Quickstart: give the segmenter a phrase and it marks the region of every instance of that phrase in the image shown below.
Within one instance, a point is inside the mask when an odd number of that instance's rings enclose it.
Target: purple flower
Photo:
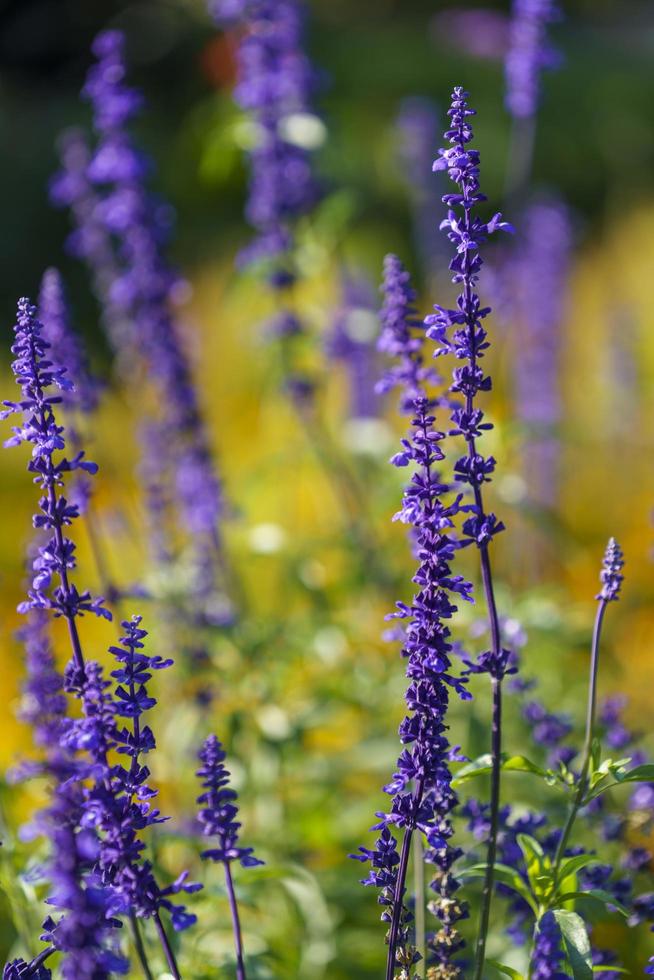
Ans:
[[[431,367],[425,367],[423,354],[424,332],[420,333],[422,326],[415,309],[415,294],[410,281],[410,276],[397,256],[390,254],[385,257],[382,288],[383,302],[380,317],[382,329],[377,344],[379,351],[400,362],[387,370],[376,386],[377,393],[383,394],[395,387],[401,388],[401,410],[407,414],[413,411],[415,397],[420,395],[424,384],[438,384],[439,378]]]
[[[64,368],[74,387],[63,393],[63,404],[67,408],[85,413],[92,412],[97,407],[99,398],[99,386],[97,380],[91,374],[82,344],[71,328],[69,310],[61,277],[57,269],[51,268],[44,273],[41,283],[38,306],[39,317],[43,326],[43,334],[50,347],[49,356],[57,367]]]
[[[202,765],[196,774],[205,791],[196,799],[200,805],[199,816],[204,836],[217,838],[217,845],[201,853],[202,857],[216,862],[229,863],[237,860],[245,867],[251,867],[263,864],[259,859],[255,858],[251,847],[244,848],[239,846],[238,841],[240,823],[235,819],[238,813],[236,804],[237,794],[229,786],[230,774],[223,763],[227,755],[216,735],[209,735],[198,755]]]
[[[17,637],[24,645],[27,676],[24,686],[19,716],[21,720],[31,726],[35,745],[48,749],[57,746],[64,727],[67,710],[66,699],[63,689],[63,679],[56,667],[47,632],[47,615],[42,608],[28,611],[26,624],[17,632]]]
[[[23,414],[23,424],[13,427],[14,436],[4,444],[14,446],[24,442],[32,445],[32,456],[27,470],[34,474],[34,482],[44,491],[39,503],[40,512],[34,518],[34,527],[48,531],[47,542],[38,548],[33,564],[33,577],[27,600],[18,607],[22,613],[32,609],[51,609],[55,616],[63,616],[67,621],[77,667],[83,667],[83,657],[76,624],[76,619],[87,611],[111,620],[111,614],[103,607],[101,598],[92,598],[89,592],[79,593],[69,577],[69,572],[76,564],[74,543],[64,536],[63,530],[79,515],[78,506],[69,503],[59,490],[67,473],[78,470],[93,474],[98,470],[96,464],[86,461],[83,451],[78,451],[72,460],[62,457],[55,463],[55,454],[65,450],[64,428],[56,423],[54,408],[62,397],[46,393],[53,386],[64,392],[71,389],[64,367],[55,367],[46,355],[50,346],[43,336],[43,327],[36,317],[36,310],[26,298],[19,301],[14,344],[12,348],[15,358],[12,367],[23,396],[20,402],[5,401],[1,419],[13,414]]]
[[[468,451],[454,463],[455,480],[471,487],[475,503],[469,507],[471,514],[463,524],[463,538],[486,550],[492,538],[505,528],[492,513],[485,513],[481,490],[482,485],[490,480],[495,466],[495,458],[482,456],[477,449],[477,439],[493,426],[484,421],[484,412],[474,404],[477,393],[491,389],[491,378],[485,375],[480,363],[489,344],[483,322],[491,310],[483,306],[475,289],[483,262],[479,250],[488,236],[498,230],[512,231],[512,227],[497,213],[486,223],[474,213],[474,208],[486,198],[479,192],[479,152],[467,147],[474,136],[468,119],[475,113],[468,105],[466,93],[460,88],[455,88],[450,109],[451,128],[444,134],[451,144],[449,148],[440,150],[434,165],[435,170],[446,169],[457,190],[442,197],[449,209],[448,216],[441,224],[456,249],[455,258],[449,263],[453,282],[462,286],[456,309],[435,306],[435,313],[425,318],[427,336],[437,342],[436,356],[452,352],[463,365],[454,369],[450,392],[464,397],[464,404],[456,404],[450,416],[454,426],[449,434],[464,436]],[[505,651],[492,655],[499,662],[492,669],[502,672]]]
[[[435,894],[433,909],[442,926],[429,944],[433,963],[448,964],[463,944],[455,925],[468,911],[453,897],[459,886],[450,869],[461,852],[449,843],[452,827],[449,814],[457,803],[449,769],[450,751],[445,720],[451,686],[464,698],[470,697],[461,681],[450,672],[452,644],[447,623],[457,609],[451,598],[470,599],[470,584],[449,569],[458,544],[448,533],[458,509],[459,497],[447,505],[442,498],[451,489],[440,480],[436,467],[444,457],[439,445],[445,435],[434,427],[433,400],[425,393],[424,382],[432,376],[422,368],[422,337],[414,334],[413,293],[408,276],[396,256],[385,259],[381,349],[399,358],[401,365],[385,378],[384,385],[403,384],[403,407],[411,412],[411,431],[402,441],[402,450],[391,459],[394,465],[415,467],[410,483],[405,488],[402,508],[393,518],[413,526],[419,565],[413,580],[418,588],[410,605],[398,601],[397,611],[386,618],[406,620],[402,653],[407,660],[408,687],[405,698],[409,712],[398,730],[403,747],[395,773],[384,790],[393,798],[389,813],[378,813],[380,834],[375,849],[363,848],[353,857],[372,866],[371,874],[362,883],[381,887],[382,918],[391,922],[389,962],[410,962],[416,953],[408,944],[408,913],[403,903],[408,851],[413,833],[423,834],[429,847],[424,858],[436,868],[430,885]],[[399,866],[396,861],[396,831],[401,831],[405,841]]]
[[[77,226],[76,236],[88,239],[77,252],[90,263],[112,345],[134,383],[142,384],[142,375],[135,372],[135,365],[142,367],[155,390],[158,414],[146,422],[146,432],[158,429],[157,450],[149,453],[147,502],[153,506],[149,515],[157,540],[154,551],[161,558],[170,550],[160,545],[166,534],[167,510],[159,505],[163,498],[175,505],[191,544],[192,579],[191,614],[201,620],[223,586],[221,522],[224,510],[223,494],[190,367],[174,309],[186,287],[164,253],[170,234],[172,209],[148,191],[145,181],[152,167],[132,139],[127,126],[143,105],[142,95],[125,84],[124,36],[118,31],[107,31],[97,37],[92,47],[97,59],[89,72],[82,95],[92,104],[98,146],[90,153],[77,140],[64,146],[64,169],[52,184],[55,201],[70,206]]]
[[[555,919],[551,913],[546,913],[539,921],[532,958],[531,971],[532,980],[564,980],[568,976],[562,969],[564,962],[564,954],[562,948],[560,931]]]
[[[618,601],[624,576],[620,573],[625,564],[622,550],[614,538],[610,538],[605,553],[600,577],[602,588],[596,599],[603,602]]]
[[[567,290],[571,239],[570,215],[564,204],[556,200],[543,200],[530,205],[523,217],[524,234],[509,262],[504,274],[511,283],[514,293],[512,317],[520,327],[516,338],[515,381],[515,397],[517,414],[527,427],[524,470],[534,500],[542,506],[553,506],[558,492],[557,470],[560,453],[555,431],[561,413],[560,370],[561,327]]]
[[[375,311],[374,293],[365,277],[344,274],[343,279],[341,304],[334,317],[325,344],[326,353],[332,361],[344,363],[348,375],[350,398],[349,417],[353,419],[374,418],[379,414],[379,400],[375,394],[374,378],[376,371],[374,340],[377,330],[377,321]]]
[[[50,970],[41,962],[37,962],[41,957],[37,957],[36,959],[28,963],[22,959],[16,959],[6,964],[3,971],[3,980],[32,980],[51,980],[52,974]]]
[[[557,0],[513,0],[509,48],[505,63],[506,91],[505,103],[510,113],[517,118],[531,117],[535,114],[539,99],[540,85],[540,73],[543,69],[556,67],[560,60],[558,53],[549,43],[547,37],[547,25],[560,17]]]
[[[421,97],[410,97],[402,100],[395,124],[398,143],[398,156],[411,205],[415,246],[425,272],[429,274],[433,273],[444,254],[442,239],[433,220],[432,213],[438,192],[430,173],[433,156],[438,137],[438,113],[432,100]]]
[[[86,825],[94,828],[99,836],[96,866],[100,881],[107,891],[109,912],[115,915],[135,914],[139,917],[158,918],[161,909],[169,912],[175,930],[186,929],[196,921],[196,917],[186,912],[185,907],[171,902],[170,897],[182,891],[195,892],[202,886],[186,882],[186,872],[172,884],[162,889],[155,880],[151,862],[143,857],[145,844],[141,836],[144,829],[167,820],[149,803],[157,794],[148,784],[149,770],[141,758],[157,747],[152,730],[142,723],[142,716],[157,704],[146,688],[153,671],[169,667],[173,661],[143,653],[146,631],[140,628],[141,617],[136,616],[122,623],[124,631],[120,646],[110,648],[120,666],[111,673],[116,683],[113,692],[98,663],[90,661],[82,673],[71,662],[66,673],[66,689],[80,699],[83,716],[72,724],[66,741],[74,750],[89,752],[95,776],[85,798]],[[115,750],[120,760],[113,763],[111,756]],[[121,757],[130,761],[123,766]]]
[[[237,980],[245,980],[244,955],[238,905],[234,889],[231,866],[234,861],[239,861],[242,866],[250,868],[264,863],[253,855],[253,848],[240,846],[238,841],[241,824],[235,819],[239,813],[236,805],[237,795],[229,786],[230,774],[224,764],[226,754],[216,735],[209,735],[198,754],[202,764],[196,774],[204,790],[197,799],[199,806],[199,818],[204,836],[216,839],[216,845],[202,852],[202,858],[222,863],[230,906],[237,964],[236,969]]]
[[[48,917],[43,924],[44,932],[41,938],[63,953],[62,976],[67,980],[103,980],[114,974],[127,974],[128,962],[117,950],[113,934],[118,923],[110,917],[108,906],[109,895],[93,871],[98,845],[97,837],[92,830],[77,829],[82,818],[81,802],[75,789],[63,786],[57,792],[49,814],[51,823],[52,859],[49,872],[53,888],[47,903],[62,914],[60,918]],[[76,799],[69,799],[74,792]]]
[[[219,24],[238,25],[241,30],[238,52],[239,75],[234,99],[252,118],[256,125],[257,139],[249,154],[250,180],[246,217],[256,233],[255,239],[242,256],[244,262],[274,259],[271,285],[278,286],[277,270],[286,268],[293,245],[292,227],[295,220],[314,205],[319,195],[311,165],[311,134],[317,121],[313,115],[311,103],[317,83],[316,73],[304,51],[304,5],[294,0],[218,0],[209,3],[210,12]]]

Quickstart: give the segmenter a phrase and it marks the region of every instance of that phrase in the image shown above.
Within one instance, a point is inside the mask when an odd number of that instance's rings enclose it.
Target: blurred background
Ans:
[[[144,90],[148,107],[135,126],[136,137],[157,163],[151,183],[174,207],[177,218],[171,254],[192,287],[184,311],[185,334],[228,497],[227,548],[239,576],[243,613],[237,625],[204,637],[210,672],[161,680],[155,777],[178,829],[193,816],[193,748],[210,727],[225,739],[242,799],[244,835],[266,859],[266,869],[242,873],[246,939],[254,978],[378,977],[383,951],[375,897],[358,886],[359,870],[345,855],[365,840],[395,758],[404,677],[396,646],[381,641],[384,614],[409,595],[412,561],[403,531],[389,521],[400,500],[403,473],[385,465],[404,426],[393,396],[359,409],[346,364],[328,352],[348,280],[359,283],[357,338],[368,351],[370,374],[382,370],[373,352],[382,258],[397,252],[415,276],[421,314],[450,299],[447,241],[439,241],[441,179],[428,173],[454,83],[470,91],[486,195],[518,228],[514,276],[531,249],[545,253],[529,292],[508,298],[501,245],[491,247],[482,285],[491,306],[493,393],[485,399],[495,428],[486,443],[499,462],[490,501],[508,527],[494,545],[502,613],[528,635],[522,663],[552,707],[570,713],[580,739],[588,647],[601,554],[610,533],[621,541],[627,560],[624,600],[610,612],[601,690],[628,695],[627,722],[638,731],[651,731],[654,660],[652,653],[654,337],[651,279],[654,257],[654,12],[651,3],[628,0],[570,0],[550,33],[561,63],[544,74],[530,189],[531,199],[557,208],[568,250],[562,274],[549,279],[547,234],[530,235],[524,208],[505,188],[512,127],[503,100],[509,2],[467,5],[424,0],[311,0],[308,38],[311,57],[323,74],[316,104],[324,126],[314,160],[325,190],[320,205],[298,231],[299,303],[311,331],[301,356],[320,377],[320,414],[335,465],[327,465],[280,388],[280,366],[262,327],[273,307],[253,275],[236,273],[234,259],[251,235],[244,221],[247,132],[231,97],[236,69],[234,36],[216,29],[199,0],[6,0],[0,3],[0,324],[3,397],[13,397],[9,351],[16,298],[36,294],[44,268],[56,265],[67,283],[77,326],[107,387],[87,453],[100,464],[97,491],[112,576],[157,587],[142,541],[143,505],[135,477],[134,404],[116,382],[86,271],[64,248],[69,218],[49,205],[47,185],[57,166],[56,139],[64,127],[89,124],[89,109],[79,98],[95,33],[108,26],[126,31],[132,82]],[[0,460],[3,506],[0,510],[0,665],[6,709],[0,722],[0,760],[4,768],[29,747],[29,732],[14,719],[22,675],[21,650],[13,639],[35,498],[21,450],[10,450]],[[211,925],[188,933],[195,978],[217,976],[231,953],[226,908],[217,875],[198,904],[214,902]],[[453,707],[453,737],[470,755],[485,749],[486,690],[479,681],[477,711]],[[627,941],[623,929],[599,926],[604,947],[620,953],[635,977],[654,948],[646,928]],[[197,862],[190,838],[174,828],[160,835],[161,860],[170,871]],[[524,342],[535,316],[554,301],[549,361],[535,362]],[[3,788],[4,819],[11,822],[34,806],[39,789]],[[99,581],[83,530],[77,530],[81,585],[96,588]],[[422,170],[410,133],[416,113],[434,129]],[[114,638],[110,626],[87,621],[84,640],[98,657]],[[17,936],[7,908],[0,907],[0,948],[10,949]],[[468,638],[483,610],[464,610],[458,629]],[[154,641],[166,645],[166,620],[152,611]],[[520,752],[520,705],[506,709]],[[509,963],[512,951],[498,932],[492,952]],[[2,850],[18,861],[26,856],[17,841]],[[532,403],[542,398],[557,402],[534,416]],[[518,775],[516,797],[528,801]]]

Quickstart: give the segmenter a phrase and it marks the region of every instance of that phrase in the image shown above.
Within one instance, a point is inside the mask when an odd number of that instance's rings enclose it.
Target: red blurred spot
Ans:
[[[235,83],[237,75],[237,60],[236,56],[237,40],[235,32],[230,32],[223,34],[219,34],[206,45],[200,57],[201,68],[210,85],[215,88],[231,87]]]

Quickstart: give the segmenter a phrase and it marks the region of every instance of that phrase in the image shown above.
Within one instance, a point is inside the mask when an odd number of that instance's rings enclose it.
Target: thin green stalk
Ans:
[[[426,963],[426,935],[425,912],[425,883],[424,850],[421,834],[417,834],[414,843],[413,851],[414,873],[414,892],[415,908],[414,912],[415,920],[415,946],[420,955],[423,967]]]
[[[597,683],[599,663],[599,651],[602,627],[608,600],[602,599],[597,610],[592,639],[588,698],[587,707],[586,728],[581,771],[574,799],[567,818],[557,849],[554,861],[554,871],[557,876],[576,818],[585,798],[588,784],[588,776],[591,760],[595,725],[597,698]]]

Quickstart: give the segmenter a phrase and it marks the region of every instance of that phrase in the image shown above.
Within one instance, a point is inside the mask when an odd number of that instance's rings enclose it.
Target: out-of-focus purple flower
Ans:
[[[624,566],[624,555],[618,543],[614,538],[610,538],[605,553],[600,577],[602,588],[596,599],[603,602],[618,601],[624,577],[620,572]]]
[[[529,726],[529,734],[534,743],[549,749],[548,764],[555,765],[560,761],[568,765],[577,753],[577,749],[564,747],[560,745],[571,733],[574,727],[569,717],[560,713],[551,712],[539,701],[533,700],[525,704],[522,710],[522,716]]]
[[[318,78],[304,50],[304,8],[297,0],[213,0],[208,8],[218,24],[240,27],[238,54],[238,80],[234,95],[237,102],[251,117],[256,126],[256,142],[249,152],[250,184],[245,216],[257,234],[255,240],[242,256],[244,262],[274,259],[273,266],[285,268],[285,258],[293,247],[292,223],[313,206],[319,195],[311,164],[311,149],[322,127],[311,106]]]
[[[108,30],[97,37],[93,47],[97,60],[89,71],[83,94],[92,104],[98,145],[91,153],[77,136],[64,144],[62,172],[54,180],[50,189],[56,203],[71,207],[76,225],[75,238],[76,251],[93,269],[96,290],[104,308],[108,333],[118,357],[129,363],[128,376],[135,377],[134,364],[143,366],[157,393],[158,417],[148,420],[146,431],[159,430],[157,467],[150,452],[149,487],[157,490],[147,495],[148,504],[154,502],[151,524],[165,520],[160,501],[166,497],[175,505],[191,543],[193,568],[192,601],[195,615],[202,616],[205,601],[223,588],[221,553],[222,490],[174,309],[185,286],[164,255],[171,228],[172,209],[148,191],[144,182],[152,166],[133,141],[127,126],[143,105],[142,95],[127,85],[123,34]],[[155,535],[163,539],[166,530],[159,528]],[[167,551],[157,544],[157,556]]]
[[[62,393],[62,403],[68,414],[68,436],[70,444],[75,452],[81,449],[83,440],[78,428],[81,416],[90,414],[97,408],[100,396],[100,384],[90,371],[82,343],[72,330],[68,305],[61,276],[56,269],[50,268],[44,274],[41,284],[38,307],[44,335],[50,346],[50,356],[54,365],[64,368],[73,388]],[[70,492],[71,501],[76,504],[81,514],[86,512],[92,489],[88,476],[78,473],[72,482]]]
[[[43,924],[44,931],[41,938],[63,953],[61,973],[64,980],[104,980],[115,974],[127,974],[129,964],[117,949],[113,933],[118,924],[109,914],[109,894],[93,870],[98,851],[97,835],[90,829],[77,829],[82,818],[82,804],[78,797],[71,801],[71,792],[78,796],[76,789],[64,785],[57,790],[53,803],[48,812],[52,845],[52,858],[49,869],[52,890],[47,903],[62,914],[60,918],[48,917]]]
[[[432,275],[445,260],[446,245],[433,220],[433,208],[438,197],[438,188],[435,184],[431,171],[435,148],[437,144],[439,116],[435,104],[427,98],[415,96],[404,99],[401,103],[395,123],[396,137],[398,144],[398,160],[411,206],[415,247],[425,274]]]
[[[73,388],[62,395],[65,406],[85,413],[92,412],[97,406],[99,398],[99,384],[90,371],[82,343],[72,330],[69,309],[62,280],[58,270],[49,267],[42,277],[38,306],[39,317],[43,327],[43,334],[50,347],[49,356],[57,367],[65,368],[68,379],[72,382]]]
[[[438,42],[445,38],[448,44],[473,57],[494,60],[502,59],[506,55],[509,39],[509,18],[502,12],[484,8],[469,8],[465,9],[449,8],[436,14],[432,22],[434,39]]]
[[[560,56],[547,39],[547,26],[560,18],[560,12],[557,0],[513,0],[509,46],[505,63],[506,94],[505,101],[507,108],[514,117],[523,118],[534,116],[537,108],[540,92],[540,75],[543,69],[556,67],[560,62]]]
[[[75,128],[63,132],[58,144],[60,168],[50,182],[50,199],[55,207],[69,209],[74,227],[66,242],[68,252],[86,263],[92,274],[93,287],[101,305],[102,320],[105,330],[120,361],[119,366],[133,371],[134,334],[129,317],[113,298],[112,287],[119,277],[119,270],[110,234],[101,217],[101,201],[87,174],[92,154],[84,133]]]
[[[67,620],[77,667],[83,667],[83,657],[75,620],[87,611],[111,620],[111,615],[104,607],[102,598],[92,598],[89,592],[79,593],[69,578],[69,571],[76,566],[75,546],[62,532],[79,515],[78,506],[69,503],[59,490],[67,473],[78,470],[93,474],[98,470],[96,464],[86,461],[81,450],[70,460],[64,457],[55,462],[54,454],[65,450],[64,428],[55,421],[54,406],[62,399],[47,392],[53,386],[64,392],[70,389],[65,368],[55,367],[48,358],[49,345],[43,336],[43,326],[36,317],[36,309],[24,298],[19,301],[14,344],[12,348],[15,357],[12,367],[23,396],[20,402],[5,401],[0,418],[22,413],[24,423],[13,427],[14,435],[4,444],[11,446],[27,443],[33,447],[28,469],[43,492],[39,505],[40,511],[34,518],[34,527],[48,531],[48,540],[38,548],[33,564],[33,577],[27,600],[19,605],[19,611],[26,612],[31,609],[51,609],[55,616],[62,616]]]
[[[555,430],[561,415],[560,371],[561,331],[567,293],[571,244],[570,213],[561,201],[544,199],[530,205],[523,216],[521,240],[506,265],[504,275],[512,284],[512,318],[518,325],[514,371],[516,412],[527,428],[524,471],[532,499],[541,506],[554,506],[558,492],[558,474],[560,450]]]
[[[27,675],[19,712],[20,719],[31,726],[34,744],[45,749],[58,745],[65,722],[66,710],[66,699],[63,689],[63,679],[56,667],[47,632],[47,615],[44,609],[36,609],[28,611],[26,624],[17,632],[17,638],[24,644]]]
[[[374,292],[363,275],[353,276],[344,273],[341,304],[334,317],[325,344],[326,353],[331,360],[343,363],[347,370],[350,394],[350,406],[349,417],[353,419],[373,418],[379,415],[379,400],[375,393],[376,359],[374,342],[377,331],[377,322]]]
[[[442,482],[435,468],[444,457],[439,445],[445,434],[435,429],[434,402],[425,392],[422,347],[424,336],[414,335],[413,293],[408,275],[395,255],[385,258],[381,349],[400,359],[400,366],[384,381],[385,386],[403,385],[403,407],[411,412],[411,430],[390,462],[397,466],[414,466],[414,473],[404,492],[402,509],[393,517],[413,527],[420,564],[413,579],[418,589],[411,603],[397,602],[397,611],[386,618],[409,621],[404,630],[402,655],[407,659],[408,690],[405,697],[409,712],[398,730],[404,750],[398,759],[397,770],[384,790],[393,798],[390,813],[378,813],[380,835],[374,850],[363,847],[353,857],[373,867],[363,883],[381,888],[382,919],[391,922],[390,941],[399,962],[409,963],[416,953],[408,943],[409,915],[403,904],[408,847],[402,848],[403,858],[397,863],[394,830],[400,831],[409,845],[414,832],[424,835],[428,848],[424,858],[435,867],[431,887],[435,894],[432,907],[442,927],[430,941],[430,959],[438,965],[450,964],[463,943],[455,925],[468,911],[454,897],[459,885],[450,869],[461,852],[449,843],[453,831],[449,814],[457,803],[449,772],[450,749],[444,724],[451,686],[464,698],[470,697],[461,681],[451,673],[449,620],[456,610],[452,598],[470,599],[471,585],[449,569],[458,544],[448,533],[459,506],[459,497],[448,505],[441,498],[451,489]]]
[[[567,974],[563,972],[564,958],[561,941],[561,934],[555,919],[551,913],[546,913],[540,920],[536,936],[531,965],[531,977],[535,980],[565,980]]]
[[[432,368],[425,366],[422,350],[424,342],[424,332],[415,310],[415,293],[411,285],[409,274],[397,256],[390,254],[385,257],[382,283],[383,303],[380,313],[381,331],[377,346],[380,351],[399,362],[388,369],[377,384],[376,391],[382,395],[398,386],[401,391],[400,407],[405,414],[413,411],[415,398],[420,394],[426,384],[437,384],[440,379]]]

